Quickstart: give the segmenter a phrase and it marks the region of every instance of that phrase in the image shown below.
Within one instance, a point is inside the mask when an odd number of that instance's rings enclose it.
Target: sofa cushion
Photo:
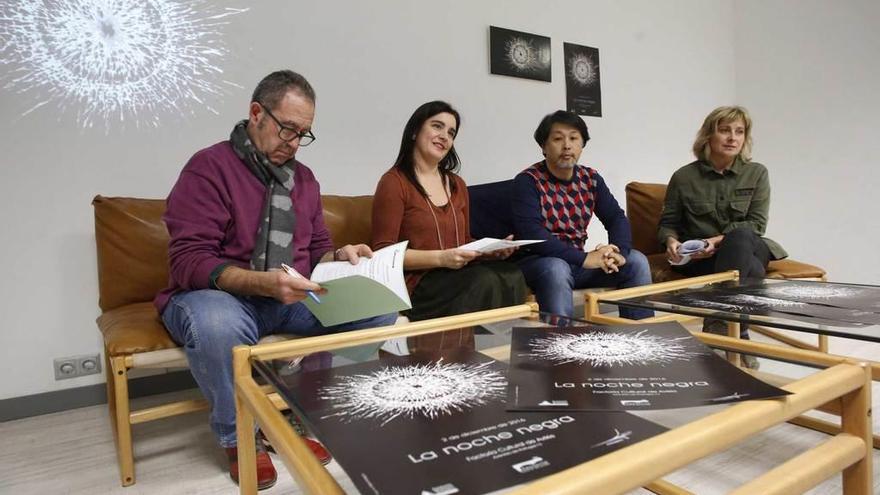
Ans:
[[[626,196],[626,212],[631,228],[632,233],[633,247],[646,255],[649,255],[666,252],[657,240],[657,233],[660,215],[665,197],[666,185],[634,182],[630,182],[625,188]]]
[[[369,195],[355,196],[322,195],[322,203],[324,220],[330,232],[334,246],[339,247],[349,244],[371,244],[372,212],[373,197]]]
[[[513,184],[513,180],[507,180],[498,182],[468,186],[471,236],[476,239],[489,237],[502,239],[513,233],[513,224],[510,204]]]
[[[824,278],[826,274],[825,270],[817,266],[786,258],[787,259],[771,261],[769,264],[766,277],[777,279],[800,279],[813,278],[820,279]]]
[[[765,278],[778,279],[820,279],[824,277],[826,273],[824,270],[816,266],[789,259],[770,261]],[[684,278],[684,276],[672,270],[666,259],[665,252],[648,256],[653,282],[657,283],[680,279]]]
[[[151,302],[141,302],[121,306],[104,312],[96,321],[99,328],[102,333],[107,353],[112,356],[147,352],[179,347],[170,337],[160,319],[156,309]]]
[[[152,301],[153,297],[168,284],[168,232],[161,218],[165,210],[165,200],[113,197],[103,197],[99,195],[93,199],[99,287],[99,306],[103,312],[134,303]]]

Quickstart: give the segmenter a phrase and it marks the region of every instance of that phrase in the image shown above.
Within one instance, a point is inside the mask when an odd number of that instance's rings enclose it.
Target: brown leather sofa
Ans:
[[[666,192],[666,184],[631,182],[626,186],[626,213],[632,228],[633,246],[647,256],[651,267],[652,277],[654,283],[683,278],[683,276],[672,270],[666,260],[665,249],[658,243],[656,235],[660,216]],[[767,278],[790,279],[804,279],[825,280],[826,271],[819,267],[787,258],[783,260],[771,261],[768,268]]]
[[[122,486],[135,483],[131,434],[131,425],[207,408],[205,400],[180,401],[135,411],[130,410],[128,390],[128,372],[136,368],[169,368],[187,365],[183,350],[172,341],[152,303],[153,297],[168,284],[168,234],[161,217],[165,209],[165,200],[95,196],[93,200],[99,286],[99,306],[103,314],[96,320],[105,344],[108,403],[115,436]],[[372,196],[339,196],[327,195],[322,197],[325,220],[335,245],[370,243]]]

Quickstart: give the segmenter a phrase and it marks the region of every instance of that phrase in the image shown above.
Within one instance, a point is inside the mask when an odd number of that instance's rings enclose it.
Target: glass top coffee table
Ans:
[[[770,279],[739,280],[735,271],[630,289],[596,294],[598,301],[625,307],[649,309],[656,311],[756,325],[813,334],[876,342],[880,342],[880,287],[856,284]]]
[[[715,346],[729,350],[735,350],[740,334],[740,324],[747,324],[750,331],[758,333],[794,348],[814,350],[825,353],[829,351],[828,336],[880,344],[880,287],[867,285],[804,281],[772,280],[752,280],[740,281],[736,271],[721,273],[655,284],[647,286],[590,294],[585,306],[588,320],[598,323],[621,324],[630,320],[599,313],[599,304],[606,304],[655,310],[657,316],[649,321],[683,321],[710,318],[727,322],[728,338],[716,339],[714,335],[702,334],[700,338]],[[834,424],[810,419],[796,419],[797,424],[828,433],[837,432]],[[880,356],[861,355],[858,359],[871,366],[873,380],[880,381]],[[797,337],[798,334],[812,334],[818,336],[818,345],[813,345]],[[811,305],[792,303],[791,292],[799,292],[798,299],[811,301]],[[880,448],[880,436],[874,436],[874,448]],[[739,356],[735,353],[730,353],[731,361],[738,362]],[[851,308],[845,309],[839,308],[840,303]]]
[[[810,364],[789,375],[799,378],[783,386],[792,394],[780,399],[745,402],[704,411],[677,424],[669,424],[670,431],[652,433],[641,441],[628,443],[627,431],[608,441],[622,443],[605,454],[511,488],[514,493],[622,493],[643,486],[658,493],[690,493],[660,479],[683,466],[734,445],[766,429],[842,397],[838,411],[843,416],[841,435],[821,444],[806,458],[797,458],[750,480],[740,488],[743,493],[759,493],[759,487],[791,482],[787,473],[793,468],[800,472],[796,487],[811,486],[834,473],[843,471],[842,488],[845,493],[870,493],[872,489],[872,469],[869,445],[871,440],[869,370],[855,361],[798,349],[799,362]],[[280,410],[289,408],[312,424],[294,390],[311,386],[297,379],[306,372],[399,359],[391,354],[375,351],[380,345],[396,353],[402,348],[390,345],[403,339],[470,327],[474,332],[473,350],[485,358],[505,362],[510,355],[511,329],[522,327],[562,327],[590,325],[586,322],[538,312],[534,304],[507,308],[367,330],[236,348],[233,352],[239,435],[241,493],[256,493],[255,460],[253,452],[253,423],[257,422],[304,493],[347,493],[365,485],[361,482],[352,484],[351,478],[363,475],[343,464],[346,473],[333,475],[317,460]],[[456,453],[474,462],[519,446],[503,444],[504,432],[487,430],[469,432],[449,444]],[[378,462],[389,455],[406,456],[412,465],[430,463],[447,451],[398,452],[397,443],[370,437],[370,450]],[[511,420],[511,427],[536,429],[547,438],[566,420],[565,415],[536,422],[519,423]],[[466,493],[455,486],[456,472],[449,472],[449,483],[428,483],[419,493],[431,495]],[[535,454],[511,464],[510,477],[541,467],[545,460]],[[348,405],[372,421],[415,421],[419,418],[376,416],[356,399]],[[737,351],[761,353],[775,358],[776,347],[743,341]],[[396,490],[369,488],[361,493],[396,493]],[[260,387],[254,379],[254,370],[269,383]]]

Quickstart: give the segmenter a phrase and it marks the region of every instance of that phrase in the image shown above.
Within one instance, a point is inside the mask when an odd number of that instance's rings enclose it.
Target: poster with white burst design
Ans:
[[[528,33],[490,26],[490,73],[551,82],[551,51],[550,38]]]
[[[663,427],[626,413],[514,413],[505,411],[506,366],[470,350],[440,355],[404,356],[281,377],[262,366],[257,367],[278,387],[282,394],[302,415],[303,420],[330,451],[362,494],[414,493],[419,494],[486,493],[527,482],[565,469],[663,432]]]
[[[602,117],[600,73],[599,50],[596,48],[568,43],[563,43],[563,51],[566,87],[566,96],[567,110],[585,116]]]
[[[515,328],[512,337],[508,392],[508,410],[527,411],[581,411],[642,410],[693,407],[783,396],[789,393],[758,380],[721,358],[677,323],[649,324],[613,326],[590,326],[546,329]]]
[[[871,285],[792,280],[778,281],[759,279],[746,279],[734,289],[742,293],[814,305],[822,307],[831,307],[869,312],[880,313],[880,286]]]
[[[818,325],[855,328],[880,324],[880,307],[876,307],[880,291],[873,287],[815,282],[788,281],[776,283],[752,282],[727,286],[715,285],[694,289],[689,289],[628,299],[619,303],[630,304],[648,303],[659,309],[665,305],[721,312],[731,315],[749,315],[788,319]]]

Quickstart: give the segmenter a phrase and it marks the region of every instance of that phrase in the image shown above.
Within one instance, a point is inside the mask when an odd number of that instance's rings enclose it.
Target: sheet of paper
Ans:
[[[404,241],[375,251],[372,258],[361,258],[357,265],[353,265],[347,261],[328,262],[318,264],[313,271],[311,278],[314,282],[324,285],[325,282],[355,275],[360,275],[376,281],[387,287],[411,307],[411,303],[403,274],[403,261],[408,241]]]
[[[302,300],[306,306],[325,327],[412,308],[403,273],[403,259],[407,243],[406,241],[375,251],[372,258],[362,258],[356,266],[346,261],[322,263],[318,264],[312,274],[311,280],[318,283],[329,291],[322,295],[320,304],[310,299]]]
[[[693,240],[688,240],[683,243],[682,242],[678,248],[679,254],[684,255],[688,255],[693,254],[704,251],[708,246],[708,242],[702,239],[695,239]]]
[[[465,249],[477,251],[483,253],[488,253],[497,250],[523,246],[543,242],[543,240],[511,240],[491,238],[487,237],[459,246],[460,249]]]
[[[688,263],[691,259],[691,255],[704,251],[708,244],[704,239],[696,239],[694,240],[688,240],[680,244],[677,250],[681,258],[679,262],[674,262],[670,260],[667,261],[672,265],[679,266]]]

